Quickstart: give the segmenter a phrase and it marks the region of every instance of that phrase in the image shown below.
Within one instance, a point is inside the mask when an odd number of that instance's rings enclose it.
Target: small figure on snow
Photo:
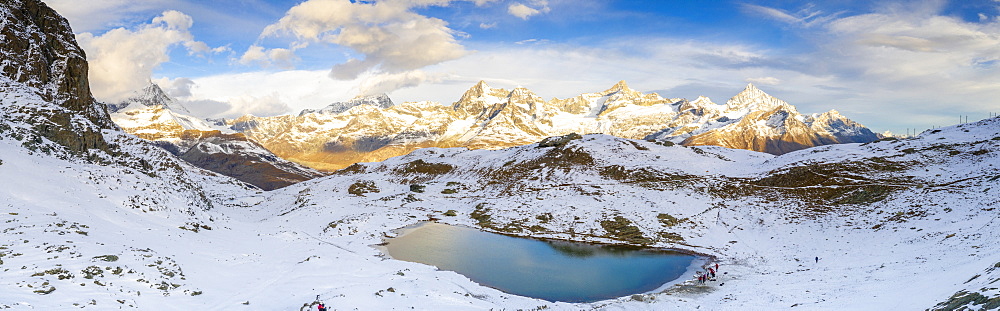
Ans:
[[[719,267],[719,265],[717,262],[713,265],[715,265],[715,270],[718,271]]]
[[[327,310],[326,306],[322,303],[321,302],[318,306],[318,311],[327,311]]]
[[[818,263],[819,259],[818,255],[816,258],[815,256],[815,262]]]
[[[708,272],[711,277],[711,278],[715,278],[716,274],[714,269],[713,271],[713,268],[709,267],[708,270]]]

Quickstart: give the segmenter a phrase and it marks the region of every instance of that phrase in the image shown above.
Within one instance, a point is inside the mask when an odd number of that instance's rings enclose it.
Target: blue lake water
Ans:
[[[478,283],[512,294],[561,302],[590,302],[652,291],[682,276],[692,265],[698,256],[665,250],[521,238],[485,232],[470,228],[434,223],[424,223],[412,228],[407,228],[401,236],[390,239],[385,247],[386,253],[394,259],[433,265],[442,270],[455,271]]]

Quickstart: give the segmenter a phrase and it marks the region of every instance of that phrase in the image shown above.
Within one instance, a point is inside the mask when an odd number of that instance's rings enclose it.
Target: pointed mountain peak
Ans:
[[[750,97],[750,98],[766,96],[771,96],[764,92],[751,83],[748,83],[746,87],[738,94],[737,93],[736,97]]]
[[[727,101],[726,104],[730,109],[743,109],[748,108],[753,110],[766,109],[771,109],[778,106],[791,106],[787,103],[766,93],[749,82],[745,89]]]
[[[505,90],[502,94],[496,94],[499,89],[495,89],[490,87],[485,81],[481,80],[464,93],[459,102],[467,102],[473,99],[482,97],[490,95],[491,96],[498,96],[498,97],[507,95]]]
[[[489,85],[483,80],[478,81],[473,87],[473,89],[482,90],[486,90],[490,89]]]
[[[117,104],[108,104],[109,112],[116,112],[131,105],[136,104],[148,107],[161,106],[170,111],[183,114],[191,114],[190,110],[181,104],[177,102],[163,91],[157,84],[150,82],[150,84],[140,90],[134,92],[133,95]]]
[[[609,95],[614,93],[626,91],[631,92],[635,92],[628,85],[626,81],[625,80],[621,80],[614,85],[610,88],[601,93],[607,95]]]
[[[144,97],[150,98],[155,97],[167,97],[167,94],[155,83],[151,83],[142,89],[139,93]]]

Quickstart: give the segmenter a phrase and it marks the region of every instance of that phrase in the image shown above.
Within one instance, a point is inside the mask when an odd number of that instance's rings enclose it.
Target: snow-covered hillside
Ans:
[[[938,129],[911,138],[825,146],[779,155],[716,147],[691,147],[595,134],[555,136],[534,144],[497,150],[426,148],[378,163],[360,163],[331,175],[268,192],[187,164],[173,155],[115,127],[86,90],[72,88],[87,74],[67,23],[38,0],[12,0],[0,4],[0,33],[11,40],[0,41],[0,51],[8,65],[0,78],[0,233],[0,309],[256,310],[308,310],[323,300],[332,310],[851,310],[996,309],[1000,303],[1000,210],[1000,117]],[[719,280],[699,285],[687,279],[652,292],[591,303],[571,304],[514,296],[479,285],[458,274],[385,257],[374,247],[406,225],[429,220],[533,237],[678,248],[711,256],[721,265]],[[22,44],[56,57],[42,58],[9,53]],[[28,38],[44,35],[61,46],[43,45]]]
[[[156,178],[35,155],[6,143],[0,177],[25,181],[0,192],[5,201],[3,231],[12,238],[3,245],[3,306],[26,307],[80,306],[185,309],[295,309],[321,300],[339,310],[429,309],[444,310],[543,308],[559,310],[602,309],[830,309],[928,309],[963,291],[997,299],[995,264],[999,261],[995,188],[1000,185],[1000,120],[994,119],[909,140],[836,146],[779,156],[711,147],[666,146],[593,134],[550,147],[526,146],[496,151],[429,148],[381,163],[361,164],[337,175],[297,184],[274,192],[257,193],[213,180],[198,181],[211,190],[214,209],[184,209],[185,202],[167,193],[151,192],[159,182]],[[527,236],[680,248],[714,256],[722,265],[720,280],[701,286],[690,282],[658,292],[587,304],[554,303],[510,295],[474,284],[461,275],[418,264],[385,259],[373,246],[400,227],[429,219]],[[632,225],[641,235],[615,235]],[[141,202],[131,198],[137,193],[146,194]]]

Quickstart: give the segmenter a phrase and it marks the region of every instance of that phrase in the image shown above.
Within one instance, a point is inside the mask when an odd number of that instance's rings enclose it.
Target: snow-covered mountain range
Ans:
[[[751,85],[723,105],[714,104],[705,96],[692,101],[682,99],[666,99],[654,93],[646,94],[632,89],[623,81],[602,92],[586,93],[572,98],[545,100],[524,87],[511,90],[492,88],[481,81],[450,106],[429,102],[412,102],[395,105],[384,95],[335,104],[320,110],[306,110],[296,116],[261,117],[246,116],[228,122],[233,128],[284,158],[321,170],[336,170],[358,162],[379,161],[427,147],[461,147],[492,150],[534,143],[548,137],[576,133],[582,134],[601,133],[623,138],[660,140],[687,145],[712,145],[780,154],[820,145],[874,141],[880,137],[863,126],[846,118],[835,111],[810,116],[802,115],[792,106],[767,94]]]
[[[367,105],[385,109],[391,107],[393,103],[387,94],[378,94],[380,95],[368,96],[359,96],[351,100],[344,102],[336,102],[318,110],[308,109],[301,111],[299,115],[311,114],[315,113],[324,114],[337,114],[342,113],[356,106]]]
[[[324,175],[317,171],[280,158],[262,146],[248,139],[242,134],[233,131],[224,126],[217,126],[182,112],[190,113],[185,107],[168,96],[155,83],[150,85],[120,103],[107,105],[111,119],[125,131],[144,139],[150,140],[182,159],[202,168],[252,184],[264,190],[271,190]]]
[[[181,310],[309,310],[322,301],[335,310],[516,310],[990,310],[1000,306],[1000,235],[998,214],[1000,181],[1000,117],[942,128],[905,139],[890,139],[862,144],[835,144],[779,155],[709,146],[686,146],[599,134],[558,136],[507,149],[425,148],[377,163],[358,163],[331,175],[264,192],[240,181],[196,167],[148,141],[123,132],[88,91],[86,62],[65,20],[39,0],[7,0],[0,7],[0,163],[0,309]],[[692,274],[655,291],[589,303],[552,302],[507,294],[436,267],[390,259],[373,247],[405,226],[428,220],[538,238],[678,248],[710,256],[721,265],[718,281],[700,284],[691,281]]]

